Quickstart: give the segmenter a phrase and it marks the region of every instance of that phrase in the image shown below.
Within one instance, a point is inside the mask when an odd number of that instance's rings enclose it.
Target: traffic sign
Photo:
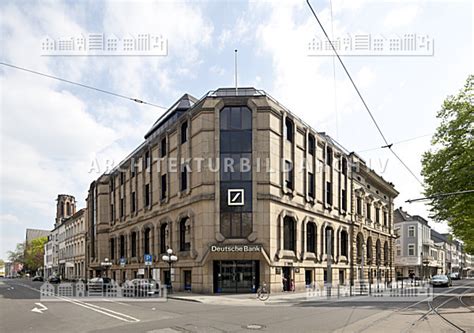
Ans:
[[[148,254],[145,254],[144,257],[145,265],[151,265],[152,263],[153,258],[152,255]]]
[[[125,266],[126,262],[126,258],[120,258],[120,266],[123,267]]]

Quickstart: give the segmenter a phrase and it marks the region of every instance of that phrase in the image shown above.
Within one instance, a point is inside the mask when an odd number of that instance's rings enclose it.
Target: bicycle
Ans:
[[[269,296],[270,296],[270,292],[268,288],[267,287],[266,283],[264,282],[262,286],[260,286],[257,290],[257,297],[259,300],[264,301],[268,300]]]

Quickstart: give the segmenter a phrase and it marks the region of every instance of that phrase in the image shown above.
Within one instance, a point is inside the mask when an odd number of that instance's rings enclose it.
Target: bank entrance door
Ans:
[[[227,260],[225,261],[214,261],[213,267],[214,287],[214,293],[247,293],[256,292],[259,282],[259,261],[249,261]]]

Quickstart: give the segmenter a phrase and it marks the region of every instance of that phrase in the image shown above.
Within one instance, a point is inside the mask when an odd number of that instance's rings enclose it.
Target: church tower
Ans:
[[[57,207],[56,220],[55,227],[56,227],[62,223],[63,219],[67,218],[75,214],[76,210],[76,202],[74,196],[65,194],[59,194],[57,200]]]

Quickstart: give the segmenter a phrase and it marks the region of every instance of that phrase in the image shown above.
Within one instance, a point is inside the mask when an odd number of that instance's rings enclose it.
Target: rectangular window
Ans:
[[[415,237],[415,226],[409,226],[408,229],[408,237]]]
[[[380,224],[380,208],[376,208],[376,223],[379,224]]]
[[[343,175],[347,176],[347,160],[346,158],[342,158],[342,169],[341,171]]]
[[[150,154],[149,151],[147,151],[145,152],[144,161],[144,165],[146,170],[148,170],[150,168],[151,164]]]
[[[292,162],[288,161],[285,161],[285,183],[287,188],[292,190],[294,189],[293,182],[294,176],[294,172]]]
[[[333,151],[331,147],[327,146],[326,149],[327,150],[326,157],[326,164],[330,166],[332,166],[333,158]]]
[[[135,170],[135,166],[134,161],[132,158],[130,170],[131,178],[135,177],[136,172]]]
[[[123,218],[125,214],[124,203],[124,198],[121,198],[120,201],[120,216]]]
[[[131,211],[133,214],[136,210],[136,193],[134,192],[132,192],[131,199]]]
[[[332,189],[332,182],[328,181],[326,183],[326,202],[328,205],[332,205],[333,204],[333,200],[332,195],[333,194]]]
[[[309,134],[308,139],[308,152],[309,154],[314,156],[315,152],[315,137],[313,135]]]
[[[357,196],[356,203],[356,212],[358,215],[362,215],[362,198],[358,197]]]
[[[315,178],[313,173],[308,173],[308,195],[309,197],[314,199],[315,197]]]
[[[188,175],[187,168],[184,166],[183,165],[181,172],[181,191],[186,191],[188,187]]]
[[[145,186],[145,207],[149,207],[150,205],[150,186],[151,185],[147,184]]]
[[[368,203],[366,205],[366,217],[369,221],[371,218],[371,205],[372,204]]]
[[[401,256],[401,250],[400,246],[397,246],[396,249],[396,254],[397,256]]]
[[[167,152],[166,137],[161,140],[161,157],[165,157]]]
[[[120,184],[123,185],[125,181],[125,176],[124,172],[121,172],[120,175]]]
[[[347,211],[347,191],[344,189],[342,189],[341,192],[341,204],[342,210]]]
[[[181,144],[185,143],[187,140],[188,129],[188,125],[187,121],[183,123],[182,122],[181,129]]]
[[[136,234],[134,231],[131,236],[131,255],[132,257],[136,257],[137,240]]]
[[[162,200],[166,198],[167,194],[167,178],[166,174],[163,174],[161,177],[161,198]]]
[[[384,226],[388,226],[388,214],[389,213],[385,212],[383,214],[383,220]]]
[[[294,136],[294,125],[291,119],[287,118],[285,120],[285,129],[286,139],[291,142],[293,142]]]
[[[408,255],[411,256],[415,256],[415,245],[413,244],[409,244],[408,247]]]

